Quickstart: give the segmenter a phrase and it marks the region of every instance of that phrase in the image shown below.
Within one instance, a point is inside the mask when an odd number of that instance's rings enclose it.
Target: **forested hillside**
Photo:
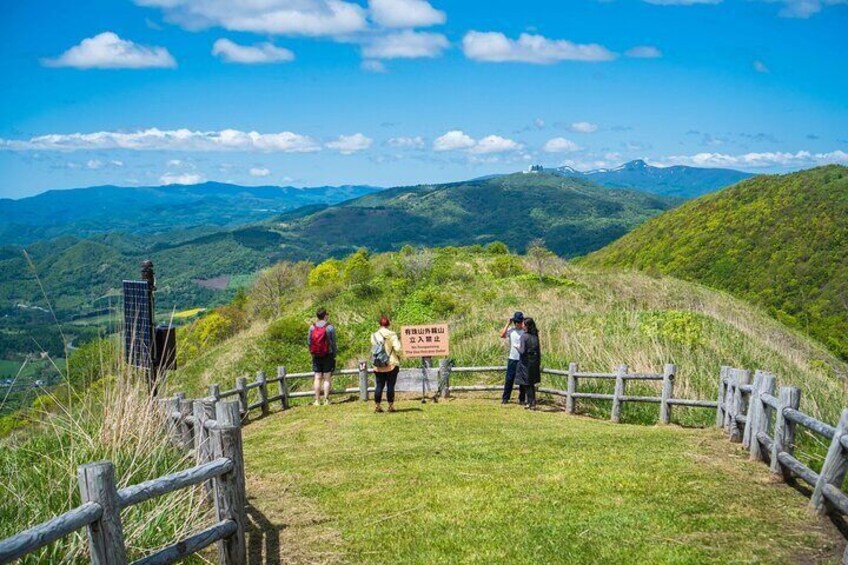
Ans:
[[[785,175],[760,176],[691,202],[648,222],[609,246],[587,258],[586,265],[626,267],[669,274],[731,292],[742,298],[763,306],[779,320],[814,336],[843,358],[848,358],[848,167],[833,165]]]

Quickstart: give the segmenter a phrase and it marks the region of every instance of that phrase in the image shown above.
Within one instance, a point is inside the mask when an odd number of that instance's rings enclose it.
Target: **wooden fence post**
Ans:
[[[777,456],[782,452],[787,452],[791,454],[794,452],[795,430],[795,423],[785,418],[783,411],[787,408],[798,409],[800,405],[800,388],[783,385],[780,389],[779,405],[776,414],[774,433],[770,464],[770,469],[773,474],[780,475],[786,480],[790,477],[790,473],[782,467]]]
[[[282,411],[289,408],[288,385],[286,378],[286,368],[280,365],[277,369],[277,373],[281,406]]]
[[[213,384],[209,385],[209,397],[214,399],[216,401],[220,400],[220,386],[217,384]]]
[[[722,428],[724,421],[724,406],[726,390],[727,386],[725,382],[727,375],[727,366],[721,366],[720,373],[717,404],[716,423],[716,427]]]
[[[668,400],[673,396],[673,384],[677,369],[675,364],[666,364],[664,370],[661,395],[660,418],[660,424],[669,424],[671,416],[671,407],[668,403]]]
[[[194,446],[195,460],[198,465],[206,462],[206,449],[207,433],[203,423],[206,419],[203,400],[198,399],[193,402],[192,409],[192,413],[194,420],[194,432],[193,436],[194,442]]]
[[[751,440],[751,431],[754,421],[761,406],[761,402],[758,402],[759,396],[759,391],[762,385],[763,373],[759,369],[754,373],[752,388],[749,398],[747,409],[746,418],[742,442],[743,447],[750,450]]]
[[[359,361],[358,365],[359,387],[359,397],[360,401],[367,402],[369,398],[368,393],[368,376],[367,363],[364,361]]]
[[[450,398],[450,387],[451,365],[450,360],[446,359],[441,359],[439,363],[439,369],[441,388],[441,394],[442,398]]]
[[[611,421],[614,423],[619,423],[621,418],[621,411],[622,403],[621,398],[624,394],[625,387],[624,382],[624,377],[628,371],[628,365],[618,365],[616,372],[616,377],[612,403],[611,416]]]
[[[179,404],[180,400],[177,396],[163,400],[165,413],[167,434],[171,443],[175,445],[178,443],[179,433],[178,421],[174,418],[174,413],[179,411]]]
[[[178,425],[179,427],[180,443],[184,450],[191,450],[194,446],[194,442],[193,435],[194,431],[192,426],[188,420],[188,417],[192,414],[193,400],[181,399],[179,401],[178,408],[180,415]]]
[[[241,425],[240,403],[237,401],[223,401],[216,404],[216,420],[218,424],[227,425]]]
[[[577,390],[577,378],[575,375],[579,370],[579,365],[575,362],[569,363],[567,386],[566,407],[566,413],[571,414],[575,412],[575,399],[574,395]]]
[[[241,413],[246,417],[248,413],[247,390],[247,378],[243,376],[237,378],[236,383],[236,388],[238,395],[238,399]]]
[[[848,407],[842,413],[816,484],[810,502],[810,507],[816,514],[823,514],[826,509],[823,488],[828,484],[841,488],[848,466],[848,461],[842,443],[842,438],[848,431]]]
[[[87,531],[91,564],[96,565],[125,565],[127,560],[113,463],[107,461],[83,465],[78,468],[79,489],[82,503],[97,502],[102,508],[101,518],[88,526]]]
[[[734,369],[737,376],[732,398],[732,418],[730,432],[730,438],[731,442],[738,443],[743,440],[744,428],[740,429],[740,424],[737,419],[738,416],[747,413],[743,391],[740,387],[751,384],[751,372],[748,370],[738,369]]]
[[[775,387],[775,376],[769,373],[763,373],[760,384],[760,390],[752,392],[756,395],[756,400],[751,399],[757,406],[756,420],[752,422],[749,439],[750,443],[750,458],[754,460],[765,461],[765,454],[758,438],[759,432],[767,432],[769,425],[771,409],[762,400],[762,394],[768,394],[773,395]]]
[[[256,381],[258,384],[258,389],[261,405],[261,412],[263,416],[267,415],[269,411],[267,385],[266,375],[264,371],[258,371],[256,377]]]
[[[244,466],[241,431],[238,426],[218,423],[211,431],[215,458],[227,458],[233,461],[233,470],[214,478],[214,494],[216,514],[218,521],[231,520],[236,523],[236,531],[233,535],[218,542],[219,563],[223,565],[241,565],[246,563],[245,529],[246,517],[245,513],[246,495],[244,488]]]
[[[730,367],[726,368],[727,385],[725,394],[724,411],[724,418],[723,425],[725,433],[729,435],[731,431],[731,427],[730,427],[733,415],[731,414],[733,405],[733,397],[735,389],[736,377],[736,370]]]

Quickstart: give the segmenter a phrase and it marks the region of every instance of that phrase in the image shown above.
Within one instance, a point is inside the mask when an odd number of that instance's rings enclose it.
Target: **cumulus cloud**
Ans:
[[[138,5],[162,9],[166,20],[188,29],[201,29],[215,26],[230,30],[268,34],[303,36],[338,36],[356,33],[367,29],[366,10],[357,3],[340,0],[135,0]]]
[[[385,66],[382,62],[378,60],[367,59],[363,60],[360,66],[362,70],[373,73],[377,73],[379,74],[388,72]]]
[[[249,151],[295,153],[311,152],[320,150],[320,146],[313,138],[287,131],[276,133],[261,133],[254,131],[247,132],[231,129],[216,131],[196,131],[187,129],[165,130],[152,128],[133,132],[124,132],[104,131],[89,133],[51,134],[34,137],[27,140],[0,139],[0,150],[26,151],[31,150],[57,150],[66,151],[112,149],[135,150],[209,151]]]
[[[543,148],[545,152],[552,153],[571,152],[578,151],[582,148],[579,145],[572,141],[562,137],[557,137],[551,139],[546,142]]]
[[[366,150],[371,147],[373,140],[369,138],[361,133],[356,133],[352,135],[340,135],[336,140],[326,143],[325,146],[329,149],[337,151],[343,155],[347,155]]]
[[[565,40],[553,40],[540,35],[524,33],[514,40],[499,32],[487,32],[469,31],[464,37],[462,43],[463,51],[466,57],[473,60],[487,62],[519,62],[539,64],[550,64],[565,60],[591,62],[608,61],[613,59],[617,56],[605,47],[597,44],[578,44]]]
[[[598,125],[596,124],[584,121],[572,123],[569,127],[571,131],[579,133],[592,133],[598,130]]]
[[[287,49],[279,47],[267,42],[249,46],[238,44],[228,39],[223,38],[218,40],[213,44],[212,54],[219,57],[226,62],[245,64],[263,64],[293,61],[295,57],[293,52]]]
[[[249,173],[251,176],[258,177],[264,177],[268,176],[272,173],[268,168],[260,167],[254,167],[249,169]]]
[[[202,183],[206,180],[202,175],[195,173],[175,173],[167,172],[160,177],[160,182],[164,185],[178,184],[183,185],[189,185]]]
[[[400,149],[423,149],[425,145],[425,141],[422,136],[408,137],[394,137],[389,139],[386,144],[392,147]]]
[[[824,7],[848,3],[848,0],[782,0],[783,6],[779,13],[780,17],[805,19],[822,11]]]
[[[437,138],[433,143],[433,149],[438,152],[463,150],[476,155],[482,155],[514,151],[520,150],[523,146],[513,140],[496,135],[489,135],[477,140],[460,130],[452,130]]]
[[[787,152],[754,152],[738,155],[704,152],[692,155],[671,156],[661,160],[661,164],[677,164],[706,167],[731,167],[749,169],[758,169],[798,167],[803,167],[827,164],[848,164],[848,153],[841,150],[816,153],[807,151]]]
[[[756,72],[765,74],[770,72],[770,71],[766,65],[760,60],[755,60],[752,64]]]
[[[662,57],[662,52],[657,47],[653,46],[644,45],[642,46],[637,46],[630,49],[625,52],[625,56],[632,58],[658,58]]]
[[[42,64],[49,67],[67,67],[81,69],[130,69],[153,68],[175,68],[177,64],[175,60],[165,47],[147,46],[137,44],[129,40],[122,39],[116,34],[112,32],[103,32],[93,37],[84,39],[77,45],[70,48],[59,56],[52,59],[43,59]]]
[[[368,0],[372,19],[381,26],[395,28],[402,28],[425,27],[445,23],[446,19],[445,13],[434,8],[429,2],[422,0]]]
[[[401,32],[378,36],[371,39],[362,47],[362,54],[367,59],[425,58],[432,58],[440,56],[444,50],[449,47],[449,40],[443,35],[438,33],[422,32],[406,30]]]
[[[703,4],[718,4],[723,0],[643,0],[649,4],[660,5],[674,5],[685,6]]]

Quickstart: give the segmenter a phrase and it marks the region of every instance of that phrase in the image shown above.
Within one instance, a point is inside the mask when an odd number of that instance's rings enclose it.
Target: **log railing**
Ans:
[[[841,489],[848,465],[848,409],[844,409],[837,425],[832,426],[800,411],[801,390],[793,386],[781,386],[776,396],[775,375],[758,370],[752,376],[751,371],[722,366],[717,405],[716,424],[724,429],[731,441],[738,442],[747,450],[751,459],[768,463],[771,473],[783,480],[798,477],[813,488],[809,506],[815,513],[822,514],[830,507],[848,515],[848,497]],[[829,448],[820,472],[816,472],[795,457],[796,432],[799,425],[830,442]]]
[[[0,541],[0,563],[8,563],[32,553],[82,528],[86,528],[91,562],[98,565],[123,565],[128,562],[121,515],[123,509],[169,493],[204,483],[215,505],[217,523],[138,560],[135,564],[149,565],[174,563],[213,544],[218,543],[219,562],[223,565],[239,565],[246,562],[244,464],[240,421],[237,404],[224,402],[217,405],[209,399],[194,401],[194,415],[188,415],[185,407],[191,405],[179,397],[167,401],[168,408],[176,407],[180,422],[174,426],[174,413],[168,413],[169,429],[173,442],[193,450],[198,465],[191,468],[134,485],[118,489],[113,463],[105,461],[81,465],[78,470],[81,505],[52,519]]]

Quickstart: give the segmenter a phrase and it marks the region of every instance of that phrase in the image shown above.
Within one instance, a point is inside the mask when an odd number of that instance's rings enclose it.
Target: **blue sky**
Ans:
[[[848,163],[848,0],[577,0],[573,1],[339,0],[124,0],[71,2],[6,0],[0,9],[0,197],[21,197],[48,189],[102,184],[139,185],[216,180],[248,184],[401,184],[444,181],[522,169],[532,163],[588,168],[610,166],[638,157],[660,165],[724,166],[760,172],[781,172],[831,162]]]

